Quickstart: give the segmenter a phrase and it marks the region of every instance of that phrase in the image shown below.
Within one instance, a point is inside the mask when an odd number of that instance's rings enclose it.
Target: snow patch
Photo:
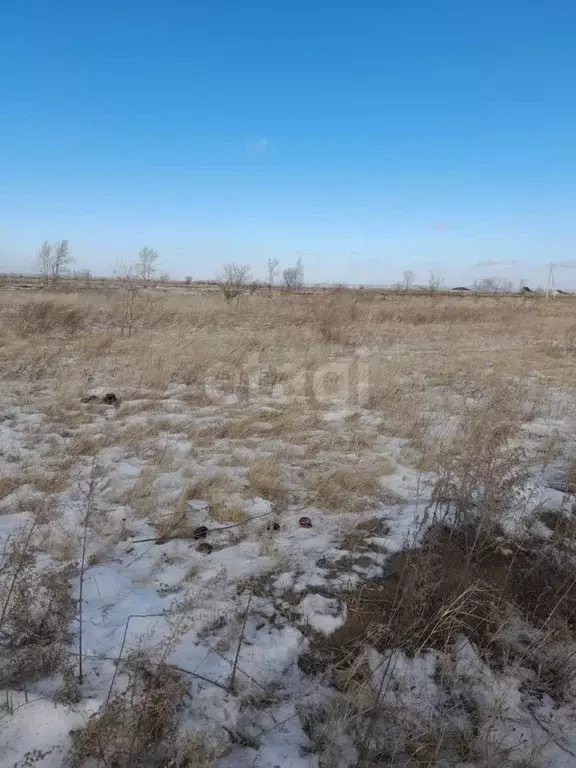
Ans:
[[[331,634],[346,622],[347,615],[346,606],[338,599],[325,597],[319,594],[312,593],[307,595],[299,604],[298,610],[307,624],[317,631],[327,635]]]

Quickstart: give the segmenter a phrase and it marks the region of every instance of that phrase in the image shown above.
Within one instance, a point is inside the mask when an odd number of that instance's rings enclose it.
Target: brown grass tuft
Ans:
[[[46,494],[53,494],[62,492],[68,487],[69,483],[68,475],[64,472],[55,473],[41,472],[39,471],[26,476],[26,482],[34,486],[37,491]]]
[[[74,304],[69,304],[49,299],[44,300],[31,300],[18,307],[14,315],[13,322],[18,333],[22,336],[42,335],[57,332],[64,332],[68,334],[78,333],[83,328],[88,316],[87,308]]]
[[[247,518],[244,510],[238,508],[230,498],[235,488],[231,481],[225,474],[221,473],[200,480],[190,485],[187,492],[187,499],[198,499],[207,501],[210,506],[210,515],[219,522],[242,522]]]
[[[358,511],[368,504],[373,503],[384,493],[379,480],[380,476],[393,472],[396,464],[387,458],[376,467],[364,468],[356,466],[339,468],[327,471],[317,476],[314,481],[310,499],[311,503],[336,511]]]
[[[91,765],[96,761],[108,766],[119,768],[143,768],[153,765],[182,765],[180,755],[184,746],[178,735],[179,716],[188,693],[187,685],[181,673],[175,668],[165,663],[154,664],[141,652],[129,658],[126,665],[132,680],[128,693],[113,698],[99,711],[89,718],[84,729],[73,733],[73,748],[67,757],[66,764],[74,768]]]
[[[0,478],[0,500],[4,499],[18,489],[25,481],[14,476],[5,476]]]
[[[191,538],[193,531],[189,519],[188,501],[194,499],[208,501],[211,517],[219,522],[235,523],[244,521],[247,517],[246,512],[238,507],[231,498],[234,488],[230,479],[223,473],[204,478],[188,485],[182,492],[175,508],[171,513],[157,522],[156,529],[159,538]]]
[[[261,496],[276,504],[280,504],[286,499],[286,490],[283,478],[282,467],[277,459],[270,458],[268,459],[262,459],[254,463],[249,469],[247,473],[247,477],[252,488]]]

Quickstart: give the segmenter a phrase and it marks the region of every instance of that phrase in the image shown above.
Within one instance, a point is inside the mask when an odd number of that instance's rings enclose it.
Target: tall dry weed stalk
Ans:
[[[39,523],[35,520],[12,536],[2,554],[0,564],[0,685],[9,687],[22,684],[57,671],[63,671],[69,657],[70,623],[76,605],[70,595],[69,583],[74,571],[73,563],[60,568],[50,567],[40,570],[36,569],[36,549],[34,539]]]

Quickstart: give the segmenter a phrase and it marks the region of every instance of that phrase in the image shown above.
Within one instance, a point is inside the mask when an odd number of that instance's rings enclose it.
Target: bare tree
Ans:
[[[275,278],[278,272],[279,264],[279,260],[275,258],[268,258],[268,264],[267,262],[268,270],[268,286],[269,290],[272,290]]]
[[[242,293],[251,279],[251,270],[249,265],[243,265],[232,262],[224,265],[219,281],[220,288],[227,303],[231,303],[236,298],[238,302]]]
[[[129,337],[133,333],[136,317],[137,299],[142,290],[142,283],[140,271],[140,264],[129,261],[120,261],[113,270],[113,272],[119,283],[121,300],[119,322],[121,335],[127,334]]]
[[[283,270],[283,278],[285,287],[290,290],[295,290],[303,287],[304,283],[304,272],[303,263],[301,257],[298,257],[295,267],[289,267]]]
[[[52,246],[46,239],[42,244],[37,255],[37,265],[45,281],[57,282],[60,277],[67,271],[67,267],[73,260],[69,250],[68,240],[63,240]]]
[[[429,274],[428,285],[428,289],[431,295],[436,294],[441,288],[444,282],[442,276],[438,273],[430,270]]]
[[[138,254],[137,267],[138,276],[147,283],[151,281],[157,274],[159,262],[159,254],[153,249],[147,246],[142,248]]]
[[[413,285],[415,280],[415,273],[410,269],[408,269],[403,272],[403,287],[405,291],[409,291]]]
[[[44,282],[46,282],[52,277],[52,249],[48,241],[46,239],[42,244],[37,255],[37,266],[43,278]]]
[[[52,278],[55,283],[67,269],[68,265],[72,262],[72,257],[69,250],[68,240],[62,240],[54,245],[52,252]]]
[[[476,280],[473,285],[473,289],[478,292],[485,293],[496,293],[500,294],[505,293],[511,293],[513,290],[513,286],[511,282],[497,277],[486,277],[480,280]]]
[[[297,275],[295,267],[288,267],[284,269],[282,274],[285,287],[289,290],[295,289],[297,286]]]
[[[297,287],[299,288],[303,287],[304,283],[304,268],[302,258],[299,256],[297,259],[295,267],[297,275]]]

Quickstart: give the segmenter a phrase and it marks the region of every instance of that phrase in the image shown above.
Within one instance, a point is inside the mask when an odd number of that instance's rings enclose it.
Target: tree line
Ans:
[[[45,283],[55,283],[61,278],[70,275],[70,267],[74,260],[70,250],[68,240],[62,240],[52,244],[46,239],[40,247],[36,259],[36,266]],[[160,255],[152,248],[145,245],[139,252],[134,260],[130,261],[122,260],[113,270],[115,275],[122,276],[130,275],[146,283],[158,280],[164,282],[170,278],[167,272],[159,272]],[[91,277],[91,270],[83,270],[79,273],[74,272],[73,276]]]
[[[233,262],[225,264],[217,278],[217,282],[225,299],[229,303],[236,299],[245,291],[267,285],[271,291],[280,275],[280,261],[276,258],[269,258],[267,262],[267,278],[265,282],[254,280],[250,265]],[[170,280],[167,272],[160,271],[160,257],[157,251],[146,245],[138,253],[134,260],[122,260],[113,269],[114,275],[124,283],[130,283],[139,288],[157,281],[164,282]],[[53,244],[46,240],[41,245],[37,255],[37,268],[46,284],[55,283],[61,278],[70,274],[70,266],[73,262],[68,240],[64,239]],[[434,271],[430,271],[426,285],[416,286],[415,273],[408,268],[403,274],[403,279],[392,287],[396,290],[411,291],[416,289],[434,294],[442,290],[444,282],[442,276]],[[514,292],[512,282],[495,277],[485,277],[474,282],[471,289],[476,292],[502,294]],[[284,268],[281,273],[282,285],[289,290],[298,290],[304,286],[304,267],[302,258],[298,257],[294,265]],[[72,275],[88,278],[92,275],[88,269]],[[185,284],[193,283],[191,276],[186,276]],[[519,291],[527,291],[526,287],[522,284]]]
[[[134,260],[122,260],[113,268],[114,276],[126,283],[138,281],[139,285],[148,284],[156,281],[165,282],[169,279],[168,273],[159,271],[160,259],[158,252],[149,246],[145,246],[139,252]],[[52,244],[46,239],[37,253],[36,266],[45,283],[56,283],[61,278],[69,275],[73,257],[70,251],[68,240],[62,240]],[[247,286],[258,284],[253,279],[250,265],[231,262],[224,265],[217,279],[227,303],[238,297]],[[304,286],[304,268],[302,258],[298,257],[295,265],[285,268],[282,272],[283,283],[287,289],[298,289]],[[268,285],[271,290],[279,273],[280,263],[278,259],[270,258],[267,263]],[[89,270],[83,270],[81,276],[88,279],[91,275]],[[185,279],[186,284],[192,284],[192,277],[188,275]]]

